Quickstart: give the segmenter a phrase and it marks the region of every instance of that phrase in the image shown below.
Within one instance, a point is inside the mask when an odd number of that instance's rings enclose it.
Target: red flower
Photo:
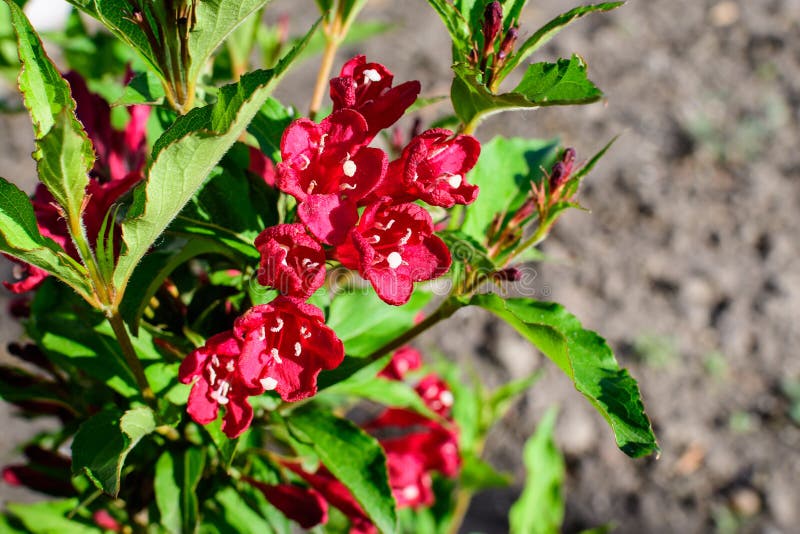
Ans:
[[[378,375],[393,380],[402,380],[407,372],[414,370],[420,367],[422,358],[421,354],[413,347],[407,345],[400,348],[394,353],[390,362]]]
[[[261,268],[258,275],[258,280],[262,285],[275,287],[281,294],[305,300],[323,285],[325,277],[325,255],[320,244],[308,235],[302,224],[283,224],[265,229],[255,240],[255,245],[261,255]]]
[[[253,410],[247,399],[248,396],[263,393],[264,387],[251,387],[242,380],[238,368],[238,361],[241,350],[239,341],[228,331],[213,336],[207,340],[204,346],[193,351],[181,363],[178,375],[181,382],[193,384],[188,401],[187,411],[194,421],[204,425],[216,420],[220,405],[225,407],[222,429],[229,438],[236,438],[249,427],[253,417]]]
[[[441,378],[434,374],[430,374],[425,377],[419,382],[415,388],[416,391],[430,409],[442,417],[449,418],[454,400],[453,395],[448,386]]]
[[[245,384],[249,387],[264,390],[275,390],[284,401],[296,401],[313,395],[317,392],[316,377],[322,369],[333,369],[341,363],[344,357],[343,345],[334,332],[324,324],[324,315],[318,308],[295,299],[286,297],[279,297],[270,303],[253,307],[235,321],[234,333],[242,344],[241,356],[238,363],[238,369]]]
[[[329,470],[322,466],[313,474],[303,470],[300,464],[287,462],[285,466],[300,476],[332,505],[346,515],[350,521],[350,534],[376,534],[377,530],[368,517],[361,506],[355,499],[349,489],[341,482],[335,478]]]
[[[122,525],[106,510],[102,509],[94,512],[92,516],[93,520],[97,526],[104,530],[109,531],[118,532],[122,531]]]
[[[380,298],[389,304],[402,305],[408,301],[413,290],[413,283],[433,279],[447,272],[451,263],[451,256],[445,243],[433,234],[433,226],[430,214],[422,207],[411,203],[392,205],[391,199],[385,198],[366,208],[357,227],[351,232],[350,239],[335,251],[336,256],[347,268],[356,269],[372,284]]]
[[[244,478],[248,483],[260,491],[270,503],[280,510],[287,517],[295,521],[304,529],[308,529],[320,524],[326,523],[328,519],[328,503],[319,492],[311,488],[305,488],[291,484],[268,485],[249,478]]]
[[[248,170],[254,174],[262,178],[267,185],[271,187],[276,187],[276,177],[274,163],[262,152],[257,148],[248,145],[249,157],[249,163]]]
[[[366,122],[360,114],[351,110],[341,110],[331,115],[318,124],[306,119],[299,119],[290,124],[284,132],[281,143],[282,163],[277,165],[278,188],[299,200],[298,216],[316,238],[327,244],[340,244],[358,220],[357,205],[382,180],[388,164],[386,154],[377,148],[361,148],[368,143]]]
[[[341,70],[340,77],[330,80],[330,92],[334,112],[343,109],[354,109],[363,115],[369,126],[368,137],[371,141],[379,132],[395,123],[415,101],[421,89],[419,81],[409,81],[392,88],[393,74],[386,67],[379,63],[367,63],[365,56],[359,55],[346,62]]]
[[[400,158],[391,163],[385,179],[372,196],[387,195],[398,201],[412,201],[420,199],[431,205],[449,208],[457,204],[468,205],[477,198],[479,188],[466,182],[466,175],[475,165],[480,154],[480,143],[474,137],[467,135],[454,135],[451,131],[443,129],[430,129],[413,138],[405,148]]]

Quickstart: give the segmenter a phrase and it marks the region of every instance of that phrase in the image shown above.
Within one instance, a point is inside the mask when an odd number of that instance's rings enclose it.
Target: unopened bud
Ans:
[[[514,267],[510,267],[497,271],[493,273],[492,278],[496,281],[510,282],[514,282],[519,281],[522,277],[522,272],[518,268]]]
[[[572,148],[567,148],[564,152],[561,161],[565,164],[568,174],[571,174],[576,157],[576,151]]]
[[[484,58],[493,50],[495,41],[502,28],[503,16],[502,7],[499,1],[494,1],[486,5],[484,13],[483,25],[484,43]]]
[[[498,58],[502,60],[509,56],[513,51],[519,34],[519,30],[516,26],[512,26],[507,32],[500,46],[500,49],[498,53]]]

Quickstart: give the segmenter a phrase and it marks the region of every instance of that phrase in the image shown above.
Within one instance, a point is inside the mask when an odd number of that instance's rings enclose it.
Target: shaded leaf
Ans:
[[[394,499],[389,486],[385,455],[378,442],[351,422],[337,417],[329,412],[317,409],[301,409],[294,412],[287,420],[290,429],[297,439],[311,446],[327,469],[349,489],[380,532],[391,533],[396,531],[397,518]]]
[[[23,524],[26,530],[20,531],[35,534],[100,534],[104,532],[94,524],[90,519],[79,516],[71,519],[67,516],[79,506],[79,499],[73,499],[53,501],[30,504],[21,504],[11,503],[7,504],[8,511]],[[0,519],[0,527],[4,526]]]

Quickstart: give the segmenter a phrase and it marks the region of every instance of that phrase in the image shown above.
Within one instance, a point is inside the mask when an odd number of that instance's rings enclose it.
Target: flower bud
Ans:
[[[509,56],[513,52],[519,33],[517,26],[512,26],[507,32],[500,46],[500,49],[498,53],[498,58],[502,60]]]
[[[486,5],[484,13],[483,25],[484,43],[484,57],[488,56],[493,50],[495,41],[502,28],[503,16],[502,7],[499,1],[494,1]]]
[[[504,269],[497,271],[492,274],[492,279],[497,282],[514,282],[519,281],[522,277],[522,273],[518,268],[514,267],[509,267]]]

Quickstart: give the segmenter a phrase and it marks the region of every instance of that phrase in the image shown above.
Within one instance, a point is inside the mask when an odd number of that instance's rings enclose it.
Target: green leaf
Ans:
[[[127,249],[120,257],[114,276],[116,288],[124,288],[137,264],[160,235],[202,184],[211,171],[245,129],[247,125],[265,102],[274,87],[303,45],[301,42],[282,59],[275,69],[267,71],[256,71],[243,76],[240,82],[220,88],[217,104],[193,110],[180,118],[157,141],[153,151],[154,157],[145,184],[136,190],[134,203],[128,218],[122,224],[122,235]]]
[[[209,424],[203,426],[203,428],[208,434],[220,454],[224,467],[227,468],[231,465],[241,438],[241,436],[233,439],[227,437],[222,430],[222,416],[220,415],[217,419]]]
[[[428,0],[428,2],[440,17],[450,35],[453,45],[453,59],[455,63],[466,59],[472,44],[472,39],[470,25],[468,21],[461,12],[458,11],[454,5],[444,0]]]
[[[379,377],[366,378],[362,381],[356,382],[342,382],[326,390],[326,393],[350,395],[375,402],[385,406],[410,409],[431,419],[439,418],[427,406],[423,400],[410,385],[400,381],[390,380]]]
[[[104,532],[94,524],[91,519],[78,516],[69,520],[68,515],[79,507],[79,501],[76,497],[72,499],[43,502],[32,504],[21,504],[11,503],[7,504],[8,510],[22,523],[29,533],[36,534],[100,534]]]
[[[487,403],[492,417],[492,421],[502,418],[507,412],[515,398],[529,389],[543,376],[543,370],[537,370],[526,377],[508,382],[491,392]]]
[[[53,240],[42,236],[38,228],[32,204],[26,194],[14,185],[0,177],[0,251],[40,268],[52,274],[74,289],[84,298],[88,298],[92,291],[85,268],[76,262]]]
[[[475,202],[466,209],[462,232],[481,242],[485,241],[488,228],[496,214],[514,211],[520,207],[531,189],[531,182],[539,183],[542,176],[542,168],[549,168],[554,163],[559,144],[558,140],[543,140],[516,138],[506,138],[498,136],[482,146],[481,155],[476,165],[467,177],[469,182],[481,186],[481,192]]]
[[[519,85],[509,93],[495,94],[479,79],[479,75],[475,68],[464,63],[460,63],[453,66],[456,76],[451,87],[451,97],[455,112],[464,124],[473,130],[482,119],[489,115],[503,111],[517,109],[534,109],[545,106],[586,104],[594,102],[602,98],[603,94],[586,76],[586,63],[578,56],[574,54],[570,60],[562,59],[555,63],[538,63],[530,65]]]
[[[573,55],[570,60],[560,59],[555,63],[536,63],[529,66],[522,79],[513,92],[521,94],[531,103],[538,106],[585,104],[594,102],[603,97],[602,92],[587,78],[585,62],[578,55]]]
[[[660,452],[642,402],[637,383],[625,369],[621,369],[607,343],[595,332],[583,329],[579,321],[558,304],[541,302],[530,299],[512,299],[504,300],[496,294],[475,295],[471,303],[487,309],[507,322],[538,348],[560,368],[574,382],[576,389],[584,395],[607,420],[615,434],[618,447],[630,457],[639,457]]]
[[[357,357],[366,357],[413,326],[415,319],[432,297],[432,293],[416,290],[407,304],[397,307],[382,302],[372,288],[336,295],[331,304],[329,317],[327,323],[344,343],[346,355]]]
[[[150,408],[140,407],[123,413],[116,410],[104,410],[83,423],[75,436],[72,446],[73,465],[72,470],[74,474],[83,473],[100,489],[115,498],[119,492],[122,467],[128,454],[143,437],[155,430],[155,416]]]
[[[75,115],[75,106],[69,87],[45,52],[41,41],[21,9],[13,2],[9,2],[12,22],[17,33],[18,51],[22,65],[19,78],[19,86],[32,119],[36,141],[34,156],[37,163],[39,177],[66,212],[69,218],[76,219],[80,217],[85,188],[89,181],[88,173],[94,164],[95,156],[91,143]]]
[[[269,98],[256,115],[248,127],[248,132],[254,136],[262,152],[269,156],[274,161],[280,161],[281,156],[280,149],[281,138],[284,130],[296,117],[294,112],[288,108],[284,107],[279,101],[273,98]]]
[[[510,509],[510,533],[515,534],[557,534],[560,530],[564,515],[564,504],[563,489],[565,465],[564,460],[553,439],[553,434],[557,412],[556,408],[550,408],[540,422],[535,433],[525,444],[523,455],[527,476],[527,482],[519,499]]]
[[[280,513],[270,515],[270,520],[265,519],[259,512],[254,509],[244,497],[247,491],[237,491],[235,487],[227,486],[217,492],[212,501],[206,503],[206,508],[211,508],[205,512],[209,524],[220,530],[204,530],[205,524],[201,528],[201,532],[210,532],[252,534],[261,534],[268,532],[289,533],[291,529],[286,518]],[[268,502],[264,506],[271,506]]]
[[[205,453],[203,449],[195,448],[190,448],[181,453],[166,451],[159,458],[156,464],[154,484],[156,503],[161,516],[161,524],[169,533],[195,532],[199,518],[199,504],[197,496],[197,486],[202,476],[205,465]]]
[[[380,532],[391,533],[396,532],[397,518],[394,500],[389,486],[385,455],[377,441],[348,420],[338,418],[329,412],[312,408],[299,409],[291,414],[287,421],[290,429],[297,439],[308,444],[315,450],[325,467],[351,491]]]
[[[113,106],[127,106],[141,104],[161,104],[165,96],[164,89],[157,76],[150,71],[138,72],[131,80],[125,88],[123,94],[114,102]]]
[[[474,453],[470,452],[462,455],[462,466],[459,476],[460,485],[464,489],[472,491],[480,491],[491,488],[508,487],[513,481],[513,476],[506,473],[499,473],[489,464],[475,455]]]
[[[524,60],[546,43],[554,36],[564,28],[576,20],[590,13],[596,12],[609,11],[621,6],[626,2],[608,2],[599,4],[577,7],[554,18],[538,30],[522,44],[514,55],[510,56],[506,63],[497,75],[498,79],[502,80]]]

